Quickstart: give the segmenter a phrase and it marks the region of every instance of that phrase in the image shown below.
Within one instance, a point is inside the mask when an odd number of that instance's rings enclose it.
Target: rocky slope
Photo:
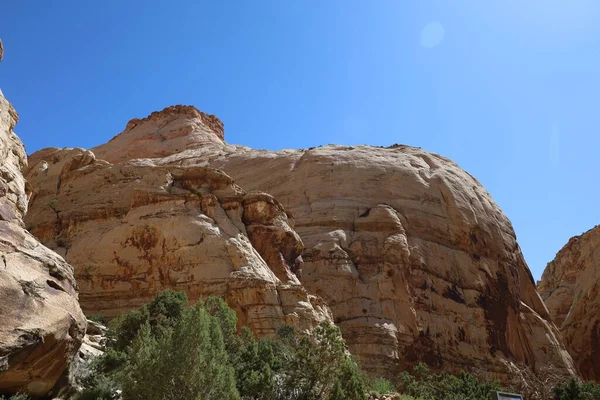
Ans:
[[[35,395],[45,395],[49,393],[66,370],[69,362],[78,350],[85,332],[86,322],[77,302],[76,286],[71,267],[58,255],[42,245],[24,229],[22,218],[27,210],[28,198],[27,185],[21,172],[27,162],[24,146],[13,131],[18,118],[17,113],[0,92],[0,393],[11,393],[22,391]]]
[[[600,381],[600,225],[581,235],[571,238],[567,244],[559,251],[554,260],[547,265],[539,285],[539,290],[556,324],[562,332],[566,345],[584,378]]]
[[[390,376],[423,360],[438,370],[476,370],[506,381],[520,372],[554,367],[561,374],[575,374],[574,367],[539,295],[519,249],[512,226],[482,186],[450,160],[415,148],[397,145],[388,148],[328,146],[306,150],[260,151],[224,143],[223,124],[191,107],[176,106],[129,123],[124,132],[90,152],[80,149],[50,149],[34,154],[28,176],[34,188],[27,223],[34,234],[76,266],[84,308],[116,313],[145,301],[159,287],[176,286],[198,295],[206,293],[225,294],[238,309],[252,309],[244,321],[261,327],[283,323],[289,315],[323,315],[322,308],[310,304],[303,288],[325,300],[351,349],[371,373]],[[293,301],[283,301],[283,312],[273,307],[282,296],[279,281],[294,289]],[[257,196],[260,200],[250,218],[247,209]],[[232,181],[249,191],[263,191],[269,194],[245,194]],[[247,281],[261,283],[241,291]],[[259,289],[268,281],[273,291]],[[288,224],[293,214],[294,230]]]

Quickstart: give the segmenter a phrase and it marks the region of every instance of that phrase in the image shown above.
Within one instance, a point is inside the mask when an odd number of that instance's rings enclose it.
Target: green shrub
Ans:
[[[553,388],[553,392],[556,400],[600,400],[600,385],[592,382],[583,383],[573,378],[571,378],[568,382],[563,385],[560,385]]]
[[[483,381],[466,372],[462,372],[457,376],[446,373],[434,374],[430,372],[428,367],[424,364],[420,364],[414,368],[412,375],[404,371],[400,376],[400,392],[410,396],[421,398],[424,400],[435,400],[439,399],[452,400],[460,400],[464,399],[477,400],[490,400],[491,392],[502,390],[502,387],[496,382]]]
[[[74,400],[116,400],[119,398],[117,394],[118,385],[111,378],[103,375],[96,375],[90,383],[89,387],[84,390],[80,393],[74,396]]]
[[[174,325],[188,305],[188,300],[185,293],[171,290],[166,290],[158,293],[155,299],[150,303],[137,310],[131,311],[119,317],[112,320],[109,324],[109,330],[108,334],[110,347],[118,351],[124,351],[131,344],[143,325],[147,323],[151,326],[153,333]]]
[[[278,339],[256,339],[248,328],[238,330],[236,313],[220,298],[212,297],[188,307],[186,295],[172,291],[160,292],[155,300],[138,310],[130,312],[112,321],[109,325],[107,352],[91,365],[93,372],[85,383],[86,389],[77,400],[110,399],[120,388],[123,400],[202,399],[208,398],[258,400],[365,400],[367,392],[364,377],[357,363],[350,355],[337,327],[324,323],[315,328],[311,336],[298,334],[291,326],[281,327]]]
[[[234,349],[230,353],[230,361],[235,369],[236,384],[239,392],[243,399],[255,399],[259,400],[276,399],[276,374],[280,372],[282,368],[281,360],[278,356],[275,343],[271,340],[266,338],[255,340],[251,331],[245,326],[239,336]]]
[[[185,293],[172,290],[166,290],[159,292],[154,300],[146,306],[148,312],[150,325],[154,329],[158,327],[173,327],[179,319],[188,305],[188,299]]]
[[[123,400],[203,399],[217,398],[225,400],[240,398],[235,386],[233,367],[229,366],[222,333],[218,321],[207,312],[202,303],[198,303],[196,306],[186,309],[174,323],[172,328],[167,327],[154,336],[150,324],[146,323],[141,328],[129,351],[129,360],[124,372],[122,386]]]
[[[277,390],[279,398],[312,400],[329,399],[365,399],[367,390],[364,377],[356,361],[348,354],[346,345],[341,336],[339,328],[329,323],[323,322],[313,330],[313,337],[299,336],[292,329],[285,327],[279,331],[284,346],[278,349],[285,367],[279,377],[280,384]]]
[[[369,388],[369,392],[373,394],[378,395],[394,393],[397,391],[395,385],[390,381],[384,378],[380,377],[381,378],[371,379],[368,384]]]

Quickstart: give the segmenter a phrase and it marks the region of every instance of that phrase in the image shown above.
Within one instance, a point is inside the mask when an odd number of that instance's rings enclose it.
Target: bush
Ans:
[[[154,333],[166,328],[172,327],[180,317],[187,306],[188,300],[185,293],[171,290],[166,290],[158,293],[155,299],[150,303],[144,306],[139,310],[131,311],[119,317],[112,320],[109,324],[109,347],[117,351],[124,351],[133,341],[144,324],[148,323]]]
[[[380,395],[387,394],[395,393],[397,391],[395,385],[390,381],[384,378],[380,377],[375,379],[370,380],[368,385],[369,387],[369,392],[378,396]]]
[[[279,349],[285,367],[279,377],[278,397],[288,399],[304,399],[308,400],[333,399],[365,399],[367,390],[364,377],[356,361],[348,354],[346,346],[337,327],[325,322],[315,328],[312,337],[305,336],[299,337],[291,328],[285,327],[279,331],[284,347]]]
[[[358,365],[349,354],[337,327],[325,323],[316,327],[311,337],[301,336],[291,326],[283,326],[279,331],[279,338],[274,340],[266,338],[256,340],[249,329],[243,328],[237,339],[239,340],[236,351],[230,354],[230,359],[235,368],[237,387],[242,399],[297,400],[346,399],[366,399],[366,389],[364,377]]]
[[[333,399],[362,400],[366,398],[365,379],[357,363],[350,355],[337,327],[324,323],[315,328],[311,336],[301,335],[289,326],[281,327],[278,339],[256,339],[248,328],[242,328],[238,334],[236,314],[221,298],[211,297],[188,308],[186,295],[171,291],[160,292],[152,302],[138,310],[130,312],[112,321],[109,325],[107,352],[92,365],[93,372],[85,383],[87,388],[77,400],[112,399],[119,388],[123,400],[202,399],[207,398],[257,400],[318,400]]]
[[[235,369],[236,384],[239,392],[243,399],[251,399],[264,400],[277,398],[276,391],[277,374],[282,370],[282,363],[276,349],[276,344],[270,339],[262,338],[264,339],[255,340],[251,331],[245,326],[239,335],[237,344],[235,349],[230,352],[230,361]]]
[[[90,387],[84,390],[80,393],[75,396],[73,400],[116,400],[120,397],[117,394],[118,387],[115,381],[104,375],[96,375],[93,382]]]
[[[502,387],[496,382],[489,382],[479,380],[469,373],[462,372],[457,376],[446,373],[432,374],[426,365],[420,364],[413,369],[414,375],[405,372],[400,375],[400,391],[407,395],[420,398],[424,400],[435,400],[439,399],[454,400],[470,399],[471,400],[489,400],[492,391],[503,391]]]
[[[592,382],[582,383],[572,377],[568,382],[563,385],[560,385],[553,388],[553,392],[556,400],[600,400],[600,385]]]
[[[222,333],[218,321],[209,315],[201,302],[184,311],[172,328],[166,328],[157,335],[153,335],[149,322],[143,325],[132,345],[129,354],[129,362],[125,369],[123,378],[122,395],[124,400],[202,399],[217,398],[226,400],[240,398],[235,386],[233,369],[228,363]]]

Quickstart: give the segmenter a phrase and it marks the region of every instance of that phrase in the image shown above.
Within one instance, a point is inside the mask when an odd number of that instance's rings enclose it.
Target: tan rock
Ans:
[[[57,399],[70,399],[85,389],[86,383],[94,372],[93,363],[95,359],[105,354],[106,337],[107,329],[104,325],[88,320],[87,325],[86,333],[77,355],[70,364],[68,373],[59,391],[55,397]]]
[[[169,107],[159,112],[155,112],[143,119],[132,119],[127,123],[125,131],[104,145],[91,149],[98,159],[106,160],[115,163],[136,158],[152,158],[161,157],[185,150],[200,147],[207,144],[215,143],[220,144],[224,139],[224,130],[222,122],[216,116],[203,113],[194,107],[177,105]]]
[[[18,118],[16,112],[0,93],[0,393],[10,393],[22,391],[35,395],[45,395],[49,393],[66,370],[70,360],[77,352],[85,332],[85,319],[77,302],[76,286],[71,267],[58,255],[42,245],[24,229],[22,218],[27,209],[28,195],[21,169],[26,166],[27,160],[23,145],[13,131]]]
[[[266,210],[268,223],[255,224],[256,216],[242,218],[249,239],[279,279],[289,279],[305,298],[290,271],[298,275],[307,291],[325,299],[351,350],[371,373],[391,377],[423,360],[438,370],[483,370],[491,377],[507,380],[515,369],[538,371],[550,363],[567,376],[576,372],[536,288],[518,247],[511,224],[478,181],[451,161],[416,148],[397,145],[387,148],[364,146],[327,146],[307,150],[259,151],[223,143],[220,131],[212,132],[204,120],[185,111],[175,116],[170,107],[165,115],[155,114],[152,121],[141,122],[92,151],[99,157],[119,164],[119,170],[150,164],[152,171],[209,167],[221,169],[247,190],[267,192],[283,204],[289,215],[273,213],[278,207],[257,202],[257,208]],[[60,189],[61,202],[73,202],[60,210],[63,232],[67,232],[72,243],[93,240],[104,252],[114,244],[83,235],[68,213],[99,215],[111,221],[116,217],[115,206],[131,197],[119,179],[97,178],[86,184],[68,180],[73,192]],[[48,210],[41,216],[43,201],[34,200],[28,223],[44,243],[59,237],[44,221],[54,218]],[[108,257],[86,246],[73,255],[70,248],[66,258],[78,267]],[[39,177],[31,179],[36,192],[56,188],[56,180]],[[65,169],[45,153],[35,154],[37,166],[46,161],[53,166],[53,176]],[[134,273],[148,269],[140,255],[126,259]],[[121,206],[131,229],[144,214]],[[156,126],[177,133],[156,142]],[[297,233],[305,244],[301,259],[293,260],[300,250],[293,240]],[[160,201],[153,201],[143,213],[156,213]],[[282,223],[292,215],[295,220],[294,233]],[[129,174],[146,182],[149,170]],[[100,195],[93,187],[101,187],[104,198],[95,206],[92,199]],[[189,214],[180,217],[178,229],[193,219]],[[123,285],[122,290],[139,299],[140,294]],[[104,275],[90,269],[90,282]],[[267,248],[263,241],[276,244],[276,250]],[[118,166],[100,167],[112,172]],[[227,253],[220,249],[215,260]],[[225,201],[217,195],[214,204]],[[225,276],[211,270],[210,276]],[[82,168],[71,175],[84,174]],[[304,299],[295,304],[309,305]],[[133,236],[130,231],[119,238]],[[118,185],[119,195],[111,188]],[[258,225],[249,229],[247,223]]]
[[[211,295],[223,296],[237,312],[241,323],[264,335],[272,335],[281,324],[288,323],[305,329],[329,317],[327,308],[306,292],[290,269],[296,265],[303,246],[282,206],[269,195],[262,193],[246,193],[224,172],[201,166],[188,167],[162,166],[149,159],[140,159],[114,165],[102,160],[97,160],[92,152],[81,149],[48,149],[32,155],[28,177],[34,187],[27,223],[33,234],[76,266],[76,276],[80,289],[80,302],[86,314],[113,317],[150,301],[158,291],[169,288],[186,291],[191,301]]]
[[[538,288],[549,310],[552,317],[562,333],[567,347],[584,378],[600,381],[600,225],[581,235],[571,238],[567,244],[558,252],[554,260],[547,265]]]
[[[447,159],[412,147],[396,146],[390,148],[326,146],[306,151],[258,152],[237,148],[223,155],[209,149],[215,156],[196,150],[173,155],[164,161],[178,166],[207,162],[224,170],[243,186],[272,193],[294,216],[297,230],[304,242],[302,282],[309,291],[323,298],[329,306],[352,352],[359,356],[364,366],[372,372],[390,377],[420,361],[442,370],[485,370],[490,376],[505,380],[511,377],[510,363],[537,371],[549,364],[555,365],[567,375],[576,372],[539,295],[517,244],[511,224],[478,181]]]

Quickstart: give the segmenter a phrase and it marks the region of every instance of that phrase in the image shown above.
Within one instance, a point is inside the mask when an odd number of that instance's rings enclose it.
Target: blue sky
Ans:
[[[478,0],[408,1],[317,0],[195,1],[109,0],[90,2],[64,0],[55,2],[6,1],[1,5],[0,34],[5,46],[5,59],[0,65],[0,87],[22,117],[16,129],[30,152],[49,146],[90,147],[105,142],[124,128],[127,121],[173,104],[191,104],[224,120],[227,142],[268,149],[303,148],[327,143],[389,145],[395,143],[413,145],[450,157],[480,180],[512,221],[523,251],[535,278],[569,238],[600,223],[598,171],[600,71],[600,2],[593,0]]]

